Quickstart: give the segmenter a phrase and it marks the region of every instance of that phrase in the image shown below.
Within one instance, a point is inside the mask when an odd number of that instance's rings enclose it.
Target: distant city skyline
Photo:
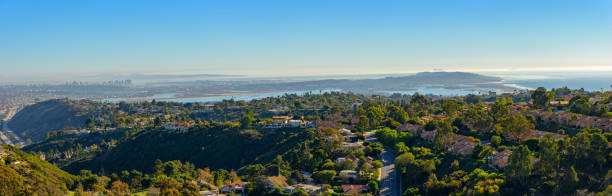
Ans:
[[[0,0],[0,82],[16,80],[64,78],[77,75],[145,73],[150,74],[216,74],[247,75],[252,77],[351,74],[413,73],[423,71],[467,71],[471,72],[508,71],[612,71],[612,1],[599,0],[587,1],[534,1],[524,0],[502,1],[469,0],[423,1],[240,1],[52,1]]]

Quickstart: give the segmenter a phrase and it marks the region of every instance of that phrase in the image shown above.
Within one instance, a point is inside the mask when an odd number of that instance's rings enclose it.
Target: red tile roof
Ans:
[[[365,185],[342,185],[343,192],[346,194],[358,194],[363,193],[367,191],[367,186]]]

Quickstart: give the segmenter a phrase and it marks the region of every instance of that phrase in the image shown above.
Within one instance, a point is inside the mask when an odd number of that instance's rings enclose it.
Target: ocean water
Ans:
[[[308,91],[298,91],[282,92],[260,93],[246,94],[230,96],[216,96],[206,97],[186,98],[182,98],[163,100],[164,101],[176,102],[183,103],[193,103],[198,102],[202,103],[209,102],[219,102],[219,101],[232,99],[237,100],[243,100],[245,101],[261,99],[269,97],[278,97],[282,96],[286,94],[295,94],[299,96],[309,93],[314,94],[320,94],[341,91],[336,89],[324,89],[326,90]]]
[[[526,87],[531,89],[535,89],[539,87],[545,87],[546,89],[557,88],[561,88],[566,86],[571,89],[578,89],[583,88],[588,91],[598,91],[603,89],[607,91],[611,90],[612,78],[567,78],[565,79],[538,79],[516,80],[507,80],[506,82],[515,84],[519,86]]]
[[[505,83],[514,84],[521,87],[525,87],[531,89],[535,89],[539,87],[543,87],[547,89],[556,88],[561,88],[566,86],[571,89],[578,89],[583,88],[588,91],[595,91],[604,90],[608,91],[612,89],[612,72],[607,71],[597,72],[583,72],[578,71],[574,72],[521,72],[495,73],[488,73],[491,75],[502,77]]]

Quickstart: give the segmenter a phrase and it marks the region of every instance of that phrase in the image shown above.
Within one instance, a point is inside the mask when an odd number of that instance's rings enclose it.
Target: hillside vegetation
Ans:
[[[111,133],[94,137],[87,135],[80,137],[74,135],[51,139],[44,142],[26,147],[25,150],[34,152],[65,151],[65,146],[81,146],[86,147],[95,142],[99,142],[95,150],[82,156],[60,157],[50,160],[58,163],[64,169],[72,173],[77,173],[84,168],[96,172],[118,172],[122,170],[143,169],[147,171],[152,167],[152,163],[157,159],[164,161],[178,160],[193,163],[198,167],[202,168],[206,167],[228,169],[237,169],[246,164],[263,163],[272,159],[277,155],[289,150],[299,143],[311,138],[311,133],[302,129],[284,129],[264,131],[250,130],[240,130],[237,125],[226,123],[214,123],[207,126],[195,127],[188,131],[180,132],[157,130],[146,130],[124,138],[119,138]],[[104,145],[100,145],[104,139],[108,138]],[[116,142],[110,142],[112,138]],[[115,146],[109,148],[109,144]]]
[[[26,153],[12,146],[0,144],[0,149],[4,149],[4,153],[0,157],[0,195],[60,195],[66,192],[71,185],[75,183],[75,177],[51,164],[32,155]]]

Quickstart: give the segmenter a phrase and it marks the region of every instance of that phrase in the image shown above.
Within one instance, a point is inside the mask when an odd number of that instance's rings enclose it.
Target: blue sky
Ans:
[[[200,0],[196,1],[145,0],[139,1],[120,0],[60,1],[0,0],[0,77],[16,77],[28,75],[59,75],[105,73],[203,73],[263,75],[298,75],[409,72],[429,70],[510,70],[535,69],[546,70],[558,67],[569,70],[580,69],[612,69],[612,1],[602,0],[545,1],[525,0],[465,0],[449,1],[433,0],[411,1],[310,0],[246,1],[223,0],[215,1]]]

